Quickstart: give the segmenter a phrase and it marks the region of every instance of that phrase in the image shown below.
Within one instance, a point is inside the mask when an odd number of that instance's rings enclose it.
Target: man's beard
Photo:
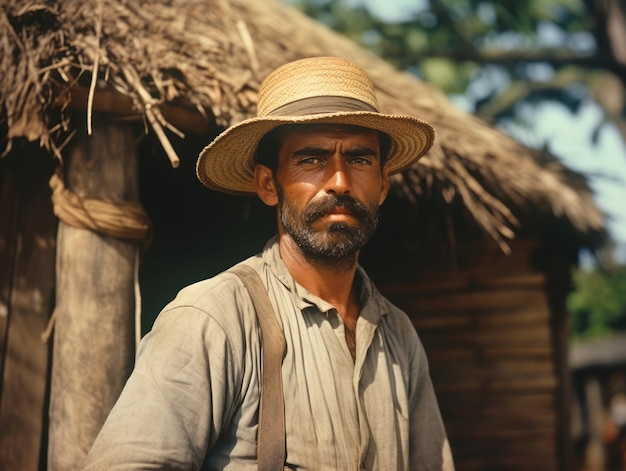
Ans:
[[[302,252],[310,261],[327,266],[342,267],[348,268],[354,265],[359,251],[372,236],[378,224],[379,210],[377,205],[370,207],[359,201],[347,195],[327,195],[323,199],[313,200],[303,211],[293,208],[285,198],[281,187],[277,185],[278,190],[280,218],[285,231],[296,243]],[[358,224],[351,224],[343,222],[328,223],[323,230],[317,231],[313,229],[312,225],[317,219],[330,213],[338,207],[344,208],[357,220]]]

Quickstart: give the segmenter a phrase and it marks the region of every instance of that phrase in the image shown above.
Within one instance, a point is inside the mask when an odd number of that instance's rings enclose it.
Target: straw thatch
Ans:
[[[433,192],[447,203],[460,200],[476,222],[498,242],[512,237],[520,214],[530,212],[550,213],[569,222],[582,235],[602,232],[602,215],[594,204],[586,183],[577,183],[555,159],[542,163],[533,152],[476,118],[454,108],[441,92],[409,75],[400,72],[343,37],[276,0],[257,2],[245,0],[42,0],[36,1],[6,0],[0,10],[0,101],[8,132],[7,148],[15,137],[37,140],[60,157],[60,149],[73,132],[63,110],[73,107],[85,108],[90,126],[90,112],[99,110],[141,114],[155,131],[174,166],[178,160],[167,136],[195,129],[200,121],[224,127],[255,114],[256,92],[261,79],[275,67],[290,60],[313,55],[339,55],[355,61],[366,69],[376,85],[382,111],[415,115],[430,121],[437,130],[437,143],[425,158],[404,174],[393,178],[394,189],[411,200]]]

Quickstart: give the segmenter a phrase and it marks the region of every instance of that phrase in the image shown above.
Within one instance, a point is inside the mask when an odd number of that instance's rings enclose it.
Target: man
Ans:
[[[257,194],[263,202],[277,208],[278,235],[267,244],[262,253],[243,262],[259,274],[287,345],[281,365],[286,449],[285,469],[334,470],[453,470],[452,458],[429,375],[425,352],[408,317],[380,294],[358,264],[358,252],[376,229],[379,208],[388,193],[388,176],[414,163],[433,144],[433,127],[414,117],[379,114],[372,84],[360,68],[344,59],[325,57],[292,62],[276,70],[260,86],[257,117],[231,127],[202,151],[197,164],[198,177],[207,187],[231,193]],[[135,369],[88,456],[87,469],[257,469],[257,437],[262,376],[262,347],[255,307],[241,280],[230,271],[183,289],[163,311],[140,345]],[[274,341],[263,337],[263,346]]]

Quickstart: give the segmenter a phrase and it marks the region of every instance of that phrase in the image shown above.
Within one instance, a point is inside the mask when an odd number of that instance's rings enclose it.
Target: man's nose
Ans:
[[[342,156],[334,156],[330,160],[327,166],[327,172],[328,172],[325,190],[329,193],[342,194],[346,194],[350,193],[350,184],[351,186],[349,171],[347,164]]]

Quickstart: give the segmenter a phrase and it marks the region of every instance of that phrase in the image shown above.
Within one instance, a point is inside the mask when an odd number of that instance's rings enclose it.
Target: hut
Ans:
[[[621,333],[610,338],[584,341],[573,343],[570,347],[570,366],[572,373],[572,394],[573,398],[572,431],[576,459],[590,470],[620,469],[624,467],[626,455],[626,336]]]
[[[278,65],[304,56],[333,55],[349,58],[366,68],[376,86],[382,111],[422,116],[437,128],[436,145],[418,164],[392,179],[392,193],[385,204],[380,230],[362,255],[362,262],[385,294],[408,312],[425,344],[458,470],[568,470],[570,465],[566,295],[579,249],[600,247],[604,237],[602,217],[584,180],[546,154],[530,150],[475,117],[454,108],[441,92],[383,61],[279,1],[211,0],[97,0],[90,4],[77,0],[30,2],[7,0],[0,8],[0,104],[3,157],[0,172],[0,469],[76,469],[87,451],[130,371],[142,306],[144,331],[158,310],[183,284],[215,273],[260,248],[272,231],[272,216],[257,201],[208,192],[195,181],[193,166],[198,150],[223,128],[254,114],[259,80]]]

